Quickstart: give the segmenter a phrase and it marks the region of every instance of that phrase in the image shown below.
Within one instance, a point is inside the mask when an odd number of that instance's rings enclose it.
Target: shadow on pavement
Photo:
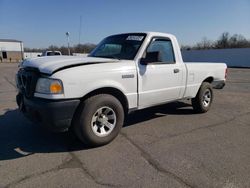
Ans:
[[[41,126],[32,123],[28,120],[17,110],[9,110],[4,114],[0,116],[0,160],[7,160],[14,159],[31,155],[37,153],[43,153],[66,152],[73,151],[90,149],[82,144],[75,138],[71,132],[59,133],[54,133],[47,130]],[[168,104],[143,110],[139,111],[133,113],[128,116],[124,126],[131,126],[135,124],[159,117],[164,116],[171,114],[176,115],[193,114],[193,111],[189,104],[181,102],[177,102]]]
[[[130,126],[135,124],[138,123],[156,118],[169,115],[191,115],[195,113],[193,110],[193,109],[190,104],[179,101],[175,102],[174,102],[158,106],[144,109],[142,110],[136,111],[130,114],[126,121],[124,126]]]
[[[70,150],[69,148],[71,144],[74,144],[76,148],[83,149],[87,149],[79,143],[69,132],[63,133],[54,133],[47,130],[41,126],[34,124],[28,120],[17,110],[11,110],[0,116],[0,160],[4,160],[13,159],[30,155],[37,153],[65,152]]]

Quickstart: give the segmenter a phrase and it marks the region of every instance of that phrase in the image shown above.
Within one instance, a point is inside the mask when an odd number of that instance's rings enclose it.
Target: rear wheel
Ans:
[[[80,140],[88,145],[93,146],[99,146],[104,145],[110,142],[118,135],[120,130],[123,125],[124,117],[124,111],[122,106],[119,100],[112,95],[104,94],[98,94],[100,95],[93,96],[89,98],[85,101],[83,103],[78,110],[74,122],[74,129],[75,133]]]
[[[199,113],[203,113],[207,112],[210,108],[213,100],[213,92],[211,84],[207,82],[203,82],[195,98],[192,99],[192,105],[195,111]]]

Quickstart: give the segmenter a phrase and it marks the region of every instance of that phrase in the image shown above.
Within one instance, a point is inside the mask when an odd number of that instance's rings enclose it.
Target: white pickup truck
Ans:
[[[16,77],[17,86],[19,91],[17,98],[17,103],[21,111],[32,119],[58,131],[65,131],[71,128],[82,142],[92,146],[98,146],[106,144],[113,140],[118,134],[124,122],[125,115],[132,111],[149,107],[182,99],[192,99],[192,104],[195,111],[202,113],[208,111],[213,100],[213,92],[212,88],[220,89],[224,87],[227,73],[227,66],[223,63],[184,63],[182,59],[181,52],[175,36],[163,33],[148,32],[146,33],[129,33],[110,36],[106,38],[92,51],[88,57],[75,57],[65,56],[43,57],[25,60],[21,65]]]

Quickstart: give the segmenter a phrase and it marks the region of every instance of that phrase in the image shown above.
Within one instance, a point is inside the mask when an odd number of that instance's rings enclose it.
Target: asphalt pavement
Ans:
[[[28,121],[17,109],[15,98],[16,93],[14,77],[17,70],[17,64],[0,64],[0,187],[113,187],[196,187],[241,188],[250,187],[250,69],[230,69],[226,87],[222,90],[215,90],[215,96],[212,107],[208,113],[202,114],[195,114],[190,105],[190,101],[181,101],[135,112],[129,116],[119,136],[111,143],[105,146],[97,148],[88,148],[79,142],[69,133],[52,133],[43,128]]]

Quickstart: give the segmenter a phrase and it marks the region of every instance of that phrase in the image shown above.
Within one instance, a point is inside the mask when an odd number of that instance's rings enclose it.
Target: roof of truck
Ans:
[[[144,31],[140,32],[141,31],[137,32],[133,32],[119,33],[118,33],[114,35],[129,34],[145,34],[149,36],[159,36],[162,37],[160,36],[165,37],[175,37],[173,34],[160,32],[145,31],[143,32]]]

